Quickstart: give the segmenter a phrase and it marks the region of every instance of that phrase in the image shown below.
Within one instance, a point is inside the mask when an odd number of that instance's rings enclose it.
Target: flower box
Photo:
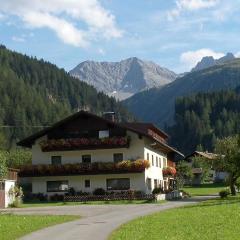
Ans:
[[[113,148],[117,148],[128,147],[130,142],[130,141],[129,137],[114,137],[110,138],[104,138],[100,139],[94,138],[79,138],[59,139],[54,139],[44,140],[40,142],[40,145],[43,152],[58,151],[80,150],[84,149]]]
[[[174,177],[176,174],[176,169],[173,167],[167,167],[163,168],[162,172],[164,177]]]
[[[102,174],[125,173],[138,173],[142,172],[149,167],[149,162],[146,160],[136,160],[134,161],[123,161],[118,163],[108,162],[81,163],[74,164],[54,165],[31,165],[22,167],[18,175],[22,177],[53,176],[57,176],[80,175],[91,175]]]

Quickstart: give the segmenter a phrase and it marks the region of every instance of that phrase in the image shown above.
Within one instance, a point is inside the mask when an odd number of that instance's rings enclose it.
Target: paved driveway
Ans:
[[[83,217],[78,220],[54,226],[37,231],[22,238],[22,240],[44,240],[48,239],[55,240],[106,240],[113,230],[120,226],[120,225],[137,217],[168,209],[182,206],[197,203],[212,197],[200,197],[187,200],[173,201],[162,204],[140,204],[118,205],[84,205],[72,206],[50,207],[19,209],[9,210],[17,214],[38,214],[69,215],[80,215]]]

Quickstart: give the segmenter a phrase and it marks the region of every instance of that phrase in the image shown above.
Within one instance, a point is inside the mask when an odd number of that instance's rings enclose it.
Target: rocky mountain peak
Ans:
[[[156,87],[160,87],[171,82],[175,80],[177,76],[174,72],[162,67],[155,63],[150,61],[145,61],[140,59],[136,57],[132,57],[119,61],[121,62],[102,62],[86,61],[81,63],[72,70],[70,72],[71,75],[94,86],[98,91],[102,91],[121,100],[129,97],[138,92],[151,88]]]

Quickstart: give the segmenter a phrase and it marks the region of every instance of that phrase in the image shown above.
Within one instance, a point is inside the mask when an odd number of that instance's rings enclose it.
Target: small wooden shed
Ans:
[[[4,208],[8,207],[8,205],[12,203],[14,199],[13,200],[9,194],[9,190],[16,185],[16,184],[18,177],[18,169],[9,168],[8,171],[7,177],[3,179],[0,180],[0,208]]]

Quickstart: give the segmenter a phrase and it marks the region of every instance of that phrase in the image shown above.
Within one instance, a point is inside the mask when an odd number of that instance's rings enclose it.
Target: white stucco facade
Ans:
[[[123,153],[123,160],[129,160],[144,159],[149,161],[150,167],[141,173],[112,174],[98,175],[65,176],[43,177],[32,177],[32,189],[33,193],[42,193],[50,195],[62,192],[51,192],[47,190],[47,181],[67,181],[69,189],[71,187],[75,189],[75,191],[90,192],[97,188],[103,188],[104,190],[108,190],[106,185],[107,179],[115,179],[128,178],[130,181],[130,189],[140,191],[147,193],[151,193],[154,187],[164,186],[164,181],[162,173],[162,169],[167,165],[167,155],[160,151],[151,148],[150,143],[155,142],[140,136],[132,131],[127,131],[127,135],[131,139],[129,147],[120,148],[88,150],[66,151],[59,151],[43,152],[39,144],[43,140],[47,138],[44,136],[36,140],[34,145],[32,147],[32,165],[43,164],[51,164],[51,156],[61,156],[61,164],[74,163],[82,163],[82,155],[91,155],[91,162],[114,162],[113,154],[119,153]],[[90,180],[90,187],[85,187],[85,180]]]

